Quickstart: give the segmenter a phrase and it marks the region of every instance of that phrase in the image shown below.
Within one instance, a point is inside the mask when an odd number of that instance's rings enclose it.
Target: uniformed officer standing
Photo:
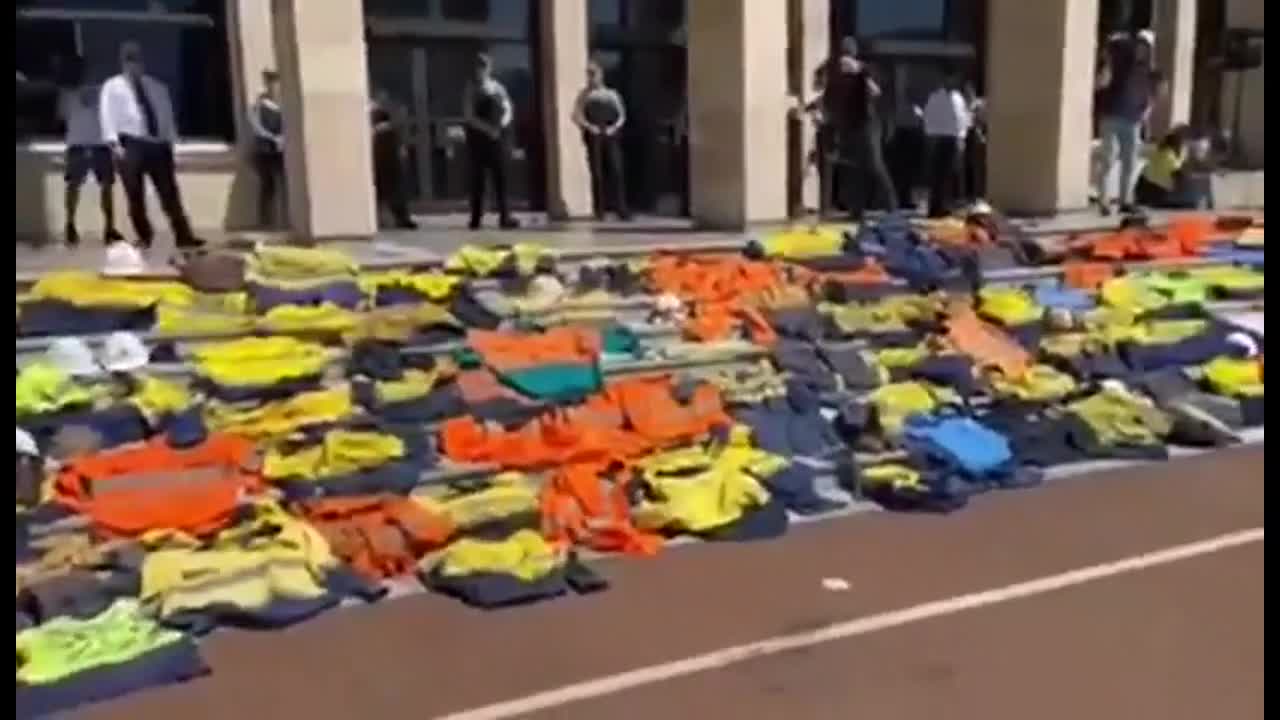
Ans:
[[[603,219],[610,203],[621,220],[630,220],[626,198],[621,151],[618,134],[626,121],[625,105],[619,93],[605,85],[603,69],[597,62],[591,62],[587,70],[587,86],[578,94],[572,119],[582,131],[592,180],[593,212],[598,219]]]
[[[470,229],[479,229],[481,222],[487,176],[492,176],[500,220],[500,227],[506,229],[517,228],[519,224],[509,211],[506,180],[506,163],[507,147],[513,115],[513,107],[505,86],[492,77],[492,61],[486,54],[479,54],[476,59],[473,79],[464,90],[463,105],[470,170]]]

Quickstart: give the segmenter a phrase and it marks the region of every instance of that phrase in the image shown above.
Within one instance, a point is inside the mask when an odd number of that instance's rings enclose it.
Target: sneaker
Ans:
[[[116,242],[123,241],[125,238],[120,232],[113,228],[108,228],[104,234],[104,243],[108,244]]]
[[[501,219],[499,223],[500,228],[505,229],[516,229],[520,227],[520,223],[516,218],[508,216]]]
[[[67,245],[71,247],[79,246],[80,240],[77,229],[73,225],[67,224],[64,229],[64,238]]]

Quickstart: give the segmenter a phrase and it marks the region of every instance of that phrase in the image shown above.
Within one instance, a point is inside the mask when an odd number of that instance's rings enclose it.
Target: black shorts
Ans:
[[[91,171],[97,183],[102,186],[110,185],[114,182],[115,176],[114,160],[110,149],[106,146],[70,146],[66,149],[64,178],[68,184],[77,185],[82,184]]]

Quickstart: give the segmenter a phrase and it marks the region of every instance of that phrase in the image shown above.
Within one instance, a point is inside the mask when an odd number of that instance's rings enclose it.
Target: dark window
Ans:
[[[118,72],[119,45],[130,39],[141,44],[148,73],[167,85],[172,96],[179,135],[188,139],[233,139],[232,98],[224,0],[19,0],[16,15],[16,63],[19,76],[15,115],[18,138],[59,138],[64,130],[56,111],[58,88],[70,83],[66,70],[71,59],[78,56],[84,59],[84,80],[99,84]]]
[[[391,17],[427,17],[433,0],[364,0],[364,13],[368,16]]]
[[[859,37],[869,38],[890,36],[904,38],[939,39],[943,36],[946,23],[946,0],[858,0],[856,18],[857,33]]]
[[[620,27],[624,25],[624,14],[625,4],[624,0],[589,0],[588,13],[591,28],[602,27]]]

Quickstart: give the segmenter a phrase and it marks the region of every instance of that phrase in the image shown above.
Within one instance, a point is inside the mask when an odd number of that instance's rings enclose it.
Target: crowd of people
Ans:
[[[805,171],[817,169],[820,190],[819,215],[828,216],[838,207],[859,220],[867,208],[916,209],[916,187],[927,187],[927,215],[940,218],[984,196],[987,131],[984,103],[961,70],[946,64],[941,81],[927,96],[907,103],[896,123],[885,117],[884,93],[875,72],[852,38],[845,38],[838,52],[814,71],[814,99],[796,99],[793,113],[811,121],[814,141]],[[76,221],[81,189],[91,173],[100,187],[105,242],[123,241],[115,220],[111,191],[117,176],[125,188],[129,216],[138,244],[148,246],[154,233],[147,214],[144,181],[150,179],[180,247],[200,246],[187,218],[174,170],[175,123],[168,88],[145,71],[141,48],[131,41],[121,48],[121,73],[99,85],[84,77],[83,62],[72,63],[73,73],[60,94],[59,109],[66,126],[66,241],[73,246],[80,241]],[[1208,180],[1190,128],[1181,124],[1159,139],[1144,166],[1142,162],[1151,112],[1166,91],[1165,77],[1155,65],[1154,34],[1146,30],[1109,37],[1101,54],[1094,100],[1101,153],[1094,167],[1095,202],[1104,216],[1116,208],[1127,214],[1139,205],[1163,208],[1212,207]],[[480,53],[463,96],[464,128],[469,169],[470,229],[480,228],[490,186],[500,229],[518,228],[508,200],[508,171],[514,110],[510,94],[493,73],[492,59]],[[572,120],[581,131],[591,178],[593,215],[601,219],[610,211],[623,220],[630,219],[620,134],[628,118],[622,94],[607,85],[602,68],[592,61],[572,112]],[[284,158],[286,111],[281,104],[278,74],[269,68],[263,72],[263,91],[250,107],[248,123],[253,132],[252,163],[258,175],[258,222],[265,228],[279,224],[286,173]],[[410,211],[405,164],[409,156],[402,128],[387,93],[375,90],[369,104],[376,203],[400,230],[417,228]]]
[[[819,215],[828,215],[836,206],[847,210],[853,219],[860,219],[869,206],[887,210],[916,209],[915,192],[923,169],[928,192],[928,215],[940,218],[983,195],[982,157],[985,153],[985,105],[959,71],[948,66],[943,81],[929,94],[923,106],[910,103],[908,117],[899,118],[892,132],[882,114],[882,90],[873,69],[860,54],[856,41],[846,37],[838,54],[814,72],[815,98],[806,103],[797,102],[796,112],[803,113],[814,127],[814,149],[806,166],[818,170],[820,191]]]

